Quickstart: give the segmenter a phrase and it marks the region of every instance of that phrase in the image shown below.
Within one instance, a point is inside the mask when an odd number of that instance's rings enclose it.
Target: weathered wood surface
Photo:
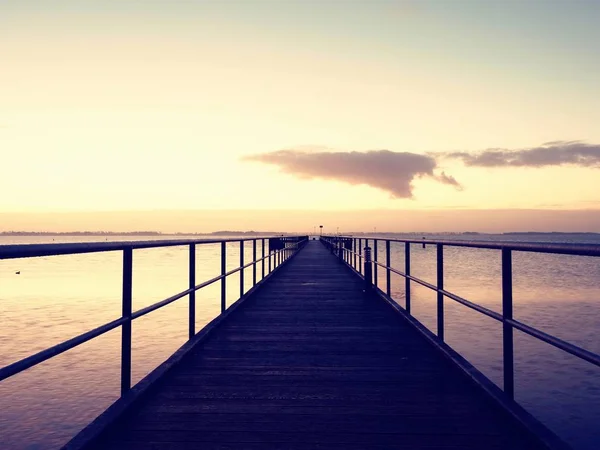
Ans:
[[[192,350],[141,402],[132,412],[106,431],[91,448],[162,450],[201,449],[533,449],[540,447],[530,437],[450,362],[445,359],[401,317],[382,301],[364,294],[361,282],[318,242],[313,241],[256,294],[239,309],[206,341]]]

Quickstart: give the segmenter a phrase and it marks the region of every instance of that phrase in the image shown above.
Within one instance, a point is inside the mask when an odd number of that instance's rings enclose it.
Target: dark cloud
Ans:
[[[318,178],[338,180],[355,185],[368,185],[389,192],[393,198],[412,198],[412,181],[417,177],[429,176],[443,183],[460,188],[459,183],[452,177],[447,175],[443,172],[438,175],[433,172],[437,165],[435,159],[430,156],[404,152],[394,152],[387,150],[375,150],[364,152],[334,152],[318,150],[308,151],[302,148],[283,150],[245,157],[244,160],[261,162],[278,166],[283,172],[304,178]]]
[[[460,190],[462,190],[462,187],[458,182],[453,176],[449,175],[442,171],[441,174],[434,176],[436,180],[437,180],[442,183],[451,185],[455,187]]]
[[[491,148],[478,153],[456,152],[441,154],[443,156],[462,160],[466,166],[493,167],[537,167],[567,165],[575,165],[583,167],[591,167],[600,168],[600,145],[594,145],[579,141],[553,141],[545,143],[538,147],[513,150],[498,148]]]

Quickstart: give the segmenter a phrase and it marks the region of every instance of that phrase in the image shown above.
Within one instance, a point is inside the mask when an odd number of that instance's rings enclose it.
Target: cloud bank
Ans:
[[[448,158],[461,159],[466,166],[487,167],[539,167],[569,165],[584,167],[600,168],[600,145],[588,144],[582,141],[555,141],[545,143],[537,147],[513,150],[498,148],[491,148],[478,153],[456,152],[445,153],[440,155]]]
[[[247,161],[254,161],[278,166],[282,171],[303,178],[317,178],[341,181],[354,185],[368,185],[389,192],[393,198],[412,198],[412,183],[415,178],[427,176],[445,184],[461,189],[460,185],[455,178],[444,173],[439,174],[433,173],[437,166],[436,160],[432,156],[403,152],[394,152],[387,150],[373,150],[365,152],[339,152],[309,151],[302,149],[288,149],[243,157]]]

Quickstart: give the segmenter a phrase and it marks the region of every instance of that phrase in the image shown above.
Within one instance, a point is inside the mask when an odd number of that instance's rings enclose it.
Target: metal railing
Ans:
[[[411,281],[437,292],[437,338],[444,343],[444,301],[446,297],[497,321],[502,323],[503,345],[503,391],[510,399],[514,401],[514,352],[513,329],[518,330],[579,358],[600,367],[600,355],[594,353],[530,326],[513,318],[513,286],[512,255],[513,251],[600,257],[600,245],[503,242],[437,240],[384,239],[368,237],[360,238],[349,236],[322,236],[321,241],[342,260],[364,278],[366,289],[374,288],[391,299],[391,274],[397,274],[405,279],[405,302],[403,310],[407,315],[411,316]],[[444,246],[501,250],[502,314],[461,297],[444,289]],[[436,271],[437,279],[435,285],[411,275],[411,244],[436,246]],[[405,272],[391,267],[391,242],[404,244]],[[377,267],[386,270],[386,282],[385,291],[378,287]],[[378,261],[378,245],[381,241],[385,242],[385,264]],[[374,246],[369,248],[370,240]],[[371,260],[371,249],[374,256]]]
[[[253,287],[262,283],[266,276],[272,272],[307,243],[307,236],[290,236],[288,237],[266,237],[242,239],[202,240],[174,240],[92,243],[12,245],[0,246],[0,260],[33,257],[117,251],[123,252],[122,303],[122,313],[121,317],[70,339],[6,366],[0,369],[0,381],[8,378],[119,327],[122,331],[121,348],[121,397],[131,389],[131,367],[132,321],[170,304],[186,296],[189,298],[189,340],[196,336],[195,321],[196,291],[219,281],[221,282],[221,315],[227,308],[226,295],[227,291],[226,278],[240,271],[240,298],[244,296],[244,270],[252,268]],[[189,288],[170,297],[133,312],[132,305],[133,250],[141,249],[168,247],[187,246],[189,250]],[[221,274],[196,285],[196,245],[221,244]],[[228,243],[239,243],[239,267],[226,271],[226,252]],[[253,259],[247,264],[244,260],[244,242],[251,242]],[[262,256],[257,258],[257,241],[262,241]],[[261,263],[262,279],[257,282],[257,263]],[[268,241],[269,254],[265,254],[265,242]]]

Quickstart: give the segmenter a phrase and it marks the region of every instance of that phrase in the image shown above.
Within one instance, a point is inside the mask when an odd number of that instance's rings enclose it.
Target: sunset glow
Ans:
[[[476,229],[524,229],[600,231],[600,93],[597,82],[600,71],[600,5],[594,2],[380,1],[364,2],[260,1],[42,2],[5,0],[0,6],[0,231],[17,229],[66,231],[85,228],[197,231],[246,227],[295,231],[313,228],[321,211],[345,211],[326,216],[346,229],[439,230],[471,229],[468,222],[457,226],[455,210],[488,210],[502,219],[492,224],[476,219]],[[297,173],[263,156],[284,150],[350,154],[386,150],[430,160],[434,168],[409,174],[400,188],[390,170],[391,190],[369,181],[382,173],[330,176],[329,158],[316,160],[318,171]],[[555,141],[578,141],[591,156],[585,164],[569,158],[574,144],[547,164],[473,164],[473,155],[496,148],[509,153],[541,148],[544,156]],[[536,210],[559,211],[564,220],[532,222]],[[272,220],[282,210],[314,211],[303,218],[295,214]],[[381,221],[366,220],[362,210],[381,210]],[[443,220],[430,227],[426,212],[439,211]],[[106,220],[86,220],[100,211]],[[165,211],[179,211],[168,221]]]

